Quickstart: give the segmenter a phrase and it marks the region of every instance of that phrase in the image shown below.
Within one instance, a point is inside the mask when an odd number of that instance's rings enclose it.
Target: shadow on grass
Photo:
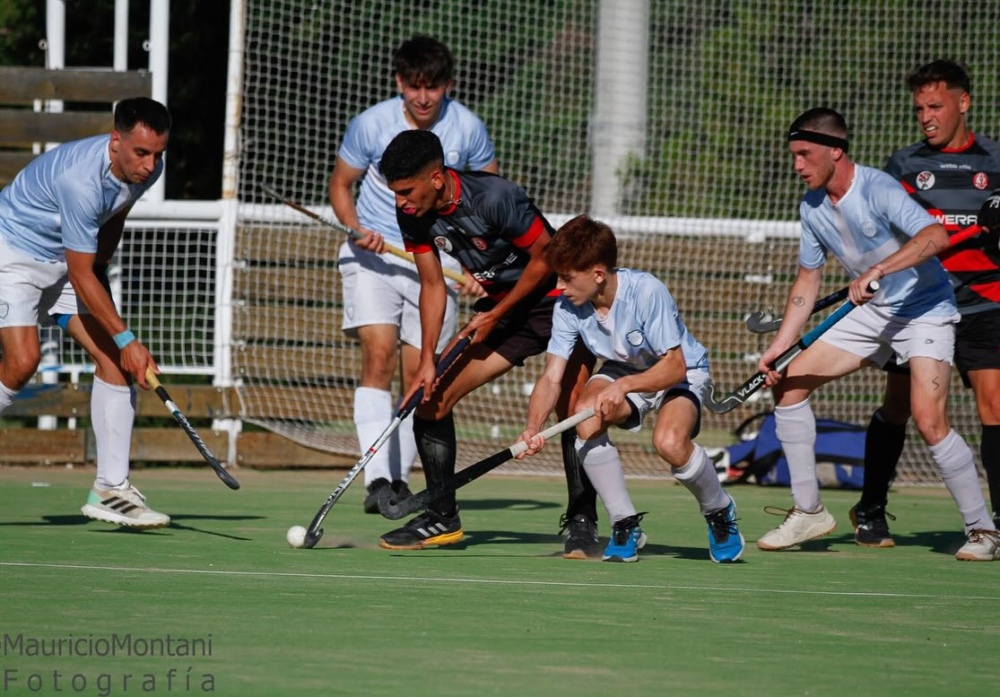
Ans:
[[[180,521],[198,521],[203,520],[226,521],[238,521],[261,520],[265,516],[247,515],[225,516],[197,515],[180,515],[171,516],[171,524],[165,528],[142,529],[120,526],[93,520],[82,515],[45,515],[40,521],[0,522],[0,526],[24,526],[28,527],[51,526],[79,526],[95,522],[99,527],[95,526],[92,532],[107,534],[138,534],[150,536],[163,535],[173,529],[201,533],[241,541],[248,541],[252,538],[236,536],[186,525]]]
[[[561,509],[562,505],[554,502],[525,499],[503,498],[459,500],[459,507],[461,511],[484,510],[497,510],[502,509],[530,511],[549,509]]]

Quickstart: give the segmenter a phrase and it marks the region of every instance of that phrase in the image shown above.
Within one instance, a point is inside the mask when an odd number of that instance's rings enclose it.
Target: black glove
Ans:
[[[989,229],[991,232],[1000,233],[1000,188],[993,191],[983,204],[978,214],[977,221],[979,226]]]

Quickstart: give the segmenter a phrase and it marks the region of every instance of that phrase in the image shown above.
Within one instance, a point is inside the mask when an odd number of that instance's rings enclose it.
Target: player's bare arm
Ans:
[[[420,280],[420,289],[419,308],[421,323],[421,345],[420,364],[408,391],[404,398],[405,403],[419,388],[424,388],[423,402],[430,401],[436,377],[435,348],[438,343],[444,320],[447,299],[445,281],[440,260],[433,251],[414,254],[414,258]]]
[[[818,296],[822,280],[823,267],[810,269],[800,266],[796,278],[790,290],[781,325],[771,344],[762,355],[757,368],[767,375],[766,383],[769,387],[781,379],[778,373],[770,369],[769,364],[788,349],[795,344],[802,329],[810,317],[812,306]]]
[[[871,295],[866,289],[870,282],[879,280],[886,275],[918,265],[935,256],[949,246],[948,233],[942,225],[935,223],[921,230],[897,251],[876,264],[852,282],[850,299],[857,304],[855,297],[855,286],[858,291],[857,296],[862,302],[866,301],[863,295],[867,293],[869,300]]]
[[[533,455],[544,447],[544,440],[538,435],[543,429],[544,424],[556,405],[561,393],[561,384],[568,363],[566,359],[548,353],[545,370],[536,382],[530,398],[525,429],[521,435],[520,440],[528,444],[528,449],[525,455]]]
[[[541,286],[551,275],[553,271],[544,258],[544,250],[551,238],[547,231],[543,231],[527,249],[530,257],[522,274],[513,288],[492,310],[475,315],[468,325],[458,333],[462,338],[475,330],[476,336],[473,343],[483,341],[495,325],[503,316]]]
[[[329,194],[333,210],[338,220],[346,226],[363,233],[364,237],[354,241],[355,245],[364,250],[380,253],[384,252],[384,239],[380,233],[362,227],[358,219],[354,195],[354,188],[356,184],[364,175],[366,171],[351,166],[338,157],[335,162],[329,185]]]
[[[114,305],[103,284],[94,271],[95,254],[76,252],[66,249],[66,255],[69,279],[79,300],[87,307],[91,315],[112,338],[125,331],[127,327]],[[147,368],[151,368],[155,373],[160,371],[146,347],[137,340],[133,340],[120,349],[120,365],[127,372],[145,389],[149,387],[145,375]]]

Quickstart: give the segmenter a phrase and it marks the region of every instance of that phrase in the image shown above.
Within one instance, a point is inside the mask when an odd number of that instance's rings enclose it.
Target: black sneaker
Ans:
[[[449,517],[442,516],[432,511],[428,510],[414,518],[402,527],[389,532],[381,536],[379,540],[379,546],[386,549],[405,550],[418,550],[430,546],[441,546],[459,543],[463,538],[463,532],[460,519],[457,513],[453,516]]]
[[[560,533],[567,531],[567,537],[564,547],[563,559],[586,559],[597,554],[599,550],[599,540],[597,523],[583,514],[578,514],[569,520],[564,513],[560,521]]]
[[[367,494],[363,503],[363,509],[365,514],[376,514],[380,513],[377,494],[380,489],[390,486],[389,480],[382,478],[377,478],[366,488]]]
[[[875,506],[866,510],[860,509],[857,504],[850,509],[849,515],[855,531],[855,538],[856,544],[867,547],[886,548],[894,547],[895,543],[889,530],[886,518],[895,520],[894,516],[887,513],[884,506]]]

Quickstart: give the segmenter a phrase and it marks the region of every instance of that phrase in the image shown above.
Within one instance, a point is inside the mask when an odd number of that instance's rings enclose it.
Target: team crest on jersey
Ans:
[[[644,333],[640,330],[633,330],[628,332],[625,337],[627,342],[632,346],[635,347],[641,346],[644,340]]]
[[[455,150],[450,150],[445,153],[445,164],[449,167],[455,168],[458,164],[460,159],[460,155],[459,151]]]
[[[877,234],[877,228],[875,224],[870,220],[866,220],[861,226],[862,233],[865,237],[872,238]]]
[[[437,248],[442,251],[446,253],[450,253],[453,249],[451,241],[446,237],[442,236],[438,236],[434,238],[434,243]]]
[[[973,177],[972,182],[974,187],[979,190],[987,190],[989,187],[989,180],[987,174],[983,172],[977,172]]]
[[[935,184],[936,180],[934,174],[928,171],[923,171],[916,175],[915,182],[918,189],[923,190],[930,190]]]
[[[0,301],[0,319],[5,319],[9,312],[9,304]]]
[[[487,241],[481,237],[476,236],[470,238],[471,243],[475,248],[481,252],[486,250],[489,246]]]

